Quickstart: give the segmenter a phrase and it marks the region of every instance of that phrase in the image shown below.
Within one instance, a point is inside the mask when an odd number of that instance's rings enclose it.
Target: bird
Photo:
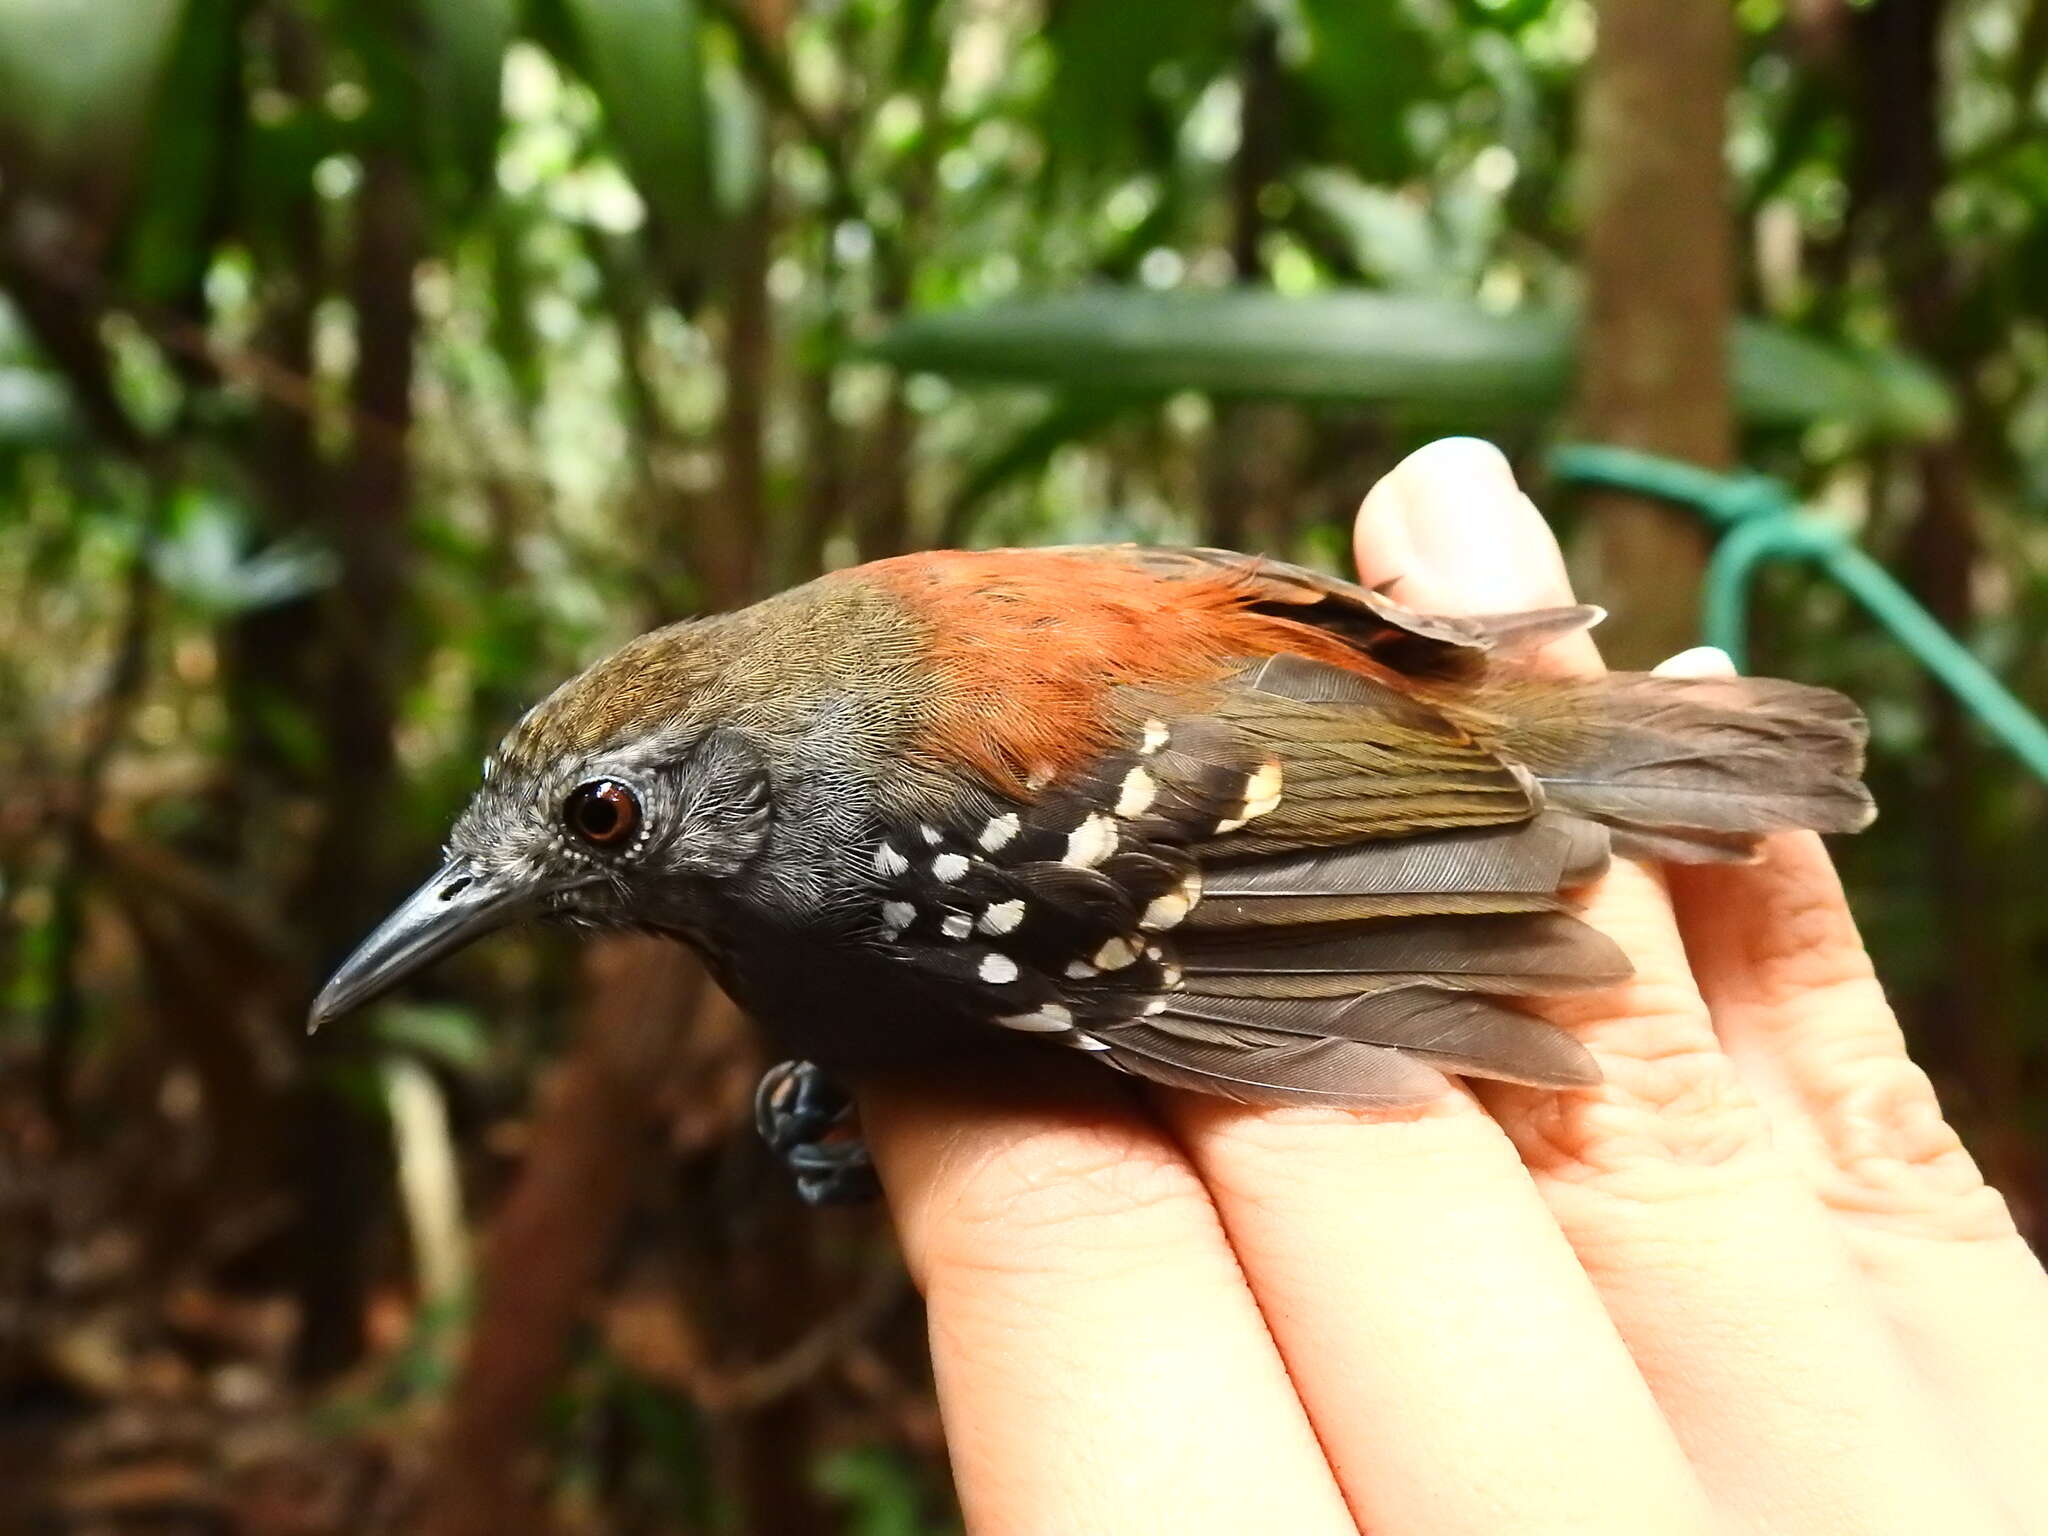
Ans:
[[[1531,1011],[1537,998],[1619,985],[1631,972],[1619,946],[1576,914],[1580,895],[1616,857],[1692,862],[1747,860],[1777,830],[1859,831],[1876,813],[1861,779],[1867,726],[1852,701],[1828,689],[1765,677],[1561,674],[1541,663],[1543,647],[1600,619],[1588,605],[1475,617],[1415,612],[1377,591],[1271,558],[1129,545],[915,553],[836,571],[745,608],[644,633],[562,684],[510,727],[452,828],[441,867],[346,959],[312,1005],[312,1025],[362,1006],[448,952],[521,917],[668,935],[694,947],[732,997],[793,1054],[762,1081],[761,1132],[819,1203],[873,1193],[844,1085],[864,1072],[938,1060],[974,1072],[1026,1050],[1073,1052],[1131,1077],[1256,1105],[1383,1106],[1427,1101],[1464,1076],[1570,1091],[1600,1082],[1600,1065],[1577,1038]]]

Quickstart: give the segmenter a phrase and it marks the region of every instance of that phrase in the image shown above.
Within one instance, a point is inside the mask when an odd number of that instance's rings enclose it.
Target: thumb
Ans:
[[[1503,613],[1570,603],[1574,600],[1559,547],[1545,520],[1518,487],[1506,458],[1491,444],[1475,438],[1448,438],[1431,443],[1408,456],[1374,487],[1365,500],[1355,525],[1354,546],[1362,582],[1386,587],[1394,599],[1419,611],[1452,614]],[[1559,645],[1559,653],[1579,665],[1591,664],[1591,643],[1576,637]]]

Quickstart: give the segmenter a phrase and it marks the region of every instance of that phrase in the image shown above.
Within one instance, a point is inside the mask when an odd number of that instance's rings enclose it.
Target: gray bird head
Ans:
[[[398,907],[343,963],[312,1005],[311,1027],[367,1003],[441,956],[515,920],[537,916],[597,927],[643,927],[685,935],[696,931],[710,893],[756,860],[775,819],[768,762],[755,739],[690,707],[706,695],[705,650],[685,626],[643,637],[560,688],[516,725],[484,769],[484,782],[453,827],[442,867]]]

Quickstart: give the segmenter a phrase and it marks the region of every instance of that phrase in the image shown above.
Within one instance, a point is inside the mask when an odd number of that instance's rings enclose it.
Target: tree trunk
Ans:
[[[1729,9],[1715,0],[1597,0],[1598,41],[1581,96],[1581,159],[1586,168],[1585,247],[1588,295],[1578,386],[1578,430],[1587,440],[1624,446],[1718,468],[1732,462],[1734,444],[1726,349],[1733,294],[1733,246],[1724,163],[1725,103],[1732,77],[1735,26]],[[1696,641],[1704,533],[1684,512],[1629,496],[1600,494],[1591,501],[1592,594],[1613,613],[1601,640],[1612,661],[1646,666]]]
[[[1300,414],[1295,407],[1267,403],[1218,402],[1205,476],[1208,506],[1205,538],[1223,547],[1291,555],[1297,468],[1304,446]],[[1264,242],[1268,224],[1262,198],[1284,173],[1287,137],[1286,80],[1281,61],[1279,28],[1270,18],[1256,14],[1248,22],[1238,68],[1242,99],[1239,144],[1229,170],[1230,246],[1235,282],[1254,287],[1265,280]]]

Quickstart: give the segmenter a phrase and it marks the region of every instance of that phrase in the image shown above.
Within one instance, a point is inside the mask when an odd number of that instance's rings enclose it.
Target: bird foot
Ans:
[[[856,1106],[847,1091],[811,1062],[791,1059],[771,1067],[762,1078],[755,1094],[755,1127],[770,1151],[793,1174],[799,1196],[812,1206],[862,1204],[877,1198],[881,1190],[865,1144],[856,1130]]]

